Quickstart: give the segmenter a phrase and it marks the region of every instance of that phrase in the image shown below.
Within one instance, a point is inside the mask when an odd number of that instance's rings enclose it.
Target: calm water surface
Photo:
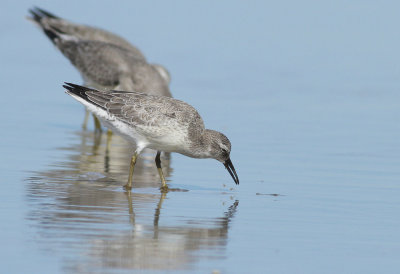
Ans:
[[[94,137],[92,123],[86,131],[81,128],[84,112],[82,106],[65,94],[61,86],[64,81],[82,83],[79,74],[42,34],[23,18],[32,4],[28,1],[7,2],[7,12],[1,17],[0,72],[2,107],[0,210],[1,273],[122,273],[141,272],[177,273],[398,273],[400,266],[400,186],[400,101],[399,4],[393,0],[380,4],[364,1],[325,3],[314,1],[272,3],[256,2],[214,2],[188,3],[183,1],[142,3],[121,0],[118,5],[112,3],[39,1],[37,5],[72,20],[103,27],[123,35],[141,48],[150,61],[164,64],[172,74],[171,91],[175,97],[187,101],[198,109],[208,127],[224,132],[233,144],[231,157],[242,183],[237,187],[222,165],[216,161],[191,159],[178,154],[165,155],[161,162],[172,191],[162,195],[158,189],[160,183],[154,163],[154,152],[148,151],[140,158],[134,176],[134,190],[129,194],[124,191],[130,157],[135,148],[116,135],[112,137],[111,146],[107,150],[105,133],[99,138]]]

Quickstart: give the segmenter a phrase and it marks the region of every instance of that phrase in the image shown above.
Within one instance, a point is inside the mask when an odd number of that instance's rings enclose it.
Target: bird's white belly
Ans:
[[[187,143],[185,140],[184,135],[170,133],[165,135],[154,138],[148,139],[149,143],[148,147],[154,149],[154,150],[158,150],[166,152],[176,152],[181,153],[181,152],[186,150]]]
[[[99,118],[104,126],[111,130],[117,134],[120,135],[129,141],[133,142],[137,144],[142,141],[142,140],[141,136],[137,134],[135,130],[131,127],[130,127],[125,123],[114,118],[115,119],[105,119]]]

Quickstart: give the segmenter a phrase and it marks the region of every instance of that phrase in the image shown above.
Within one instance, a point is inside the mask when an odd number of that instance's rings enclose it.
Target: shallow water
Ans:
[[[326,3],[310,1],[279,3],[212,2],[168,4],[163,2],[141,4],[128,1],[92,6],[90,2],[41,2],[37,5],[64,17],[113,30],[128,38],[141,48],[150,61],[165,64],[172,74],[171,91],[175,97],[187,101],[198,109],[207,127],[225,132],[233,144],[231,157],[240,178],[240,185],[236,186],[222,165],[214,160],[196,160],[175,153],[162,158],[163,168],[172,191],[163,195],[159,190],[160,183],[151,150],[141,156],[134,174],[134,189],[130,195],[121,188],[126,183],[129,160],[134,147],[117,136],[112,136],[111,145],[107,150],[105,134],[96,139],[91,122],[87,130],[82,129],[83,107],[64,93],[61,85],[64,81],[81,83],[80,76],[40,32],[23,19],[32,3],[14,0],[1,18],[1,64],[2,108],[0,211],[2,222],[0,228],[2,273],[84,273],[177,272],[213,273],[397,273],[400,266],[400,221],[398,217],[400,190],[399,66],[398,3],[393,1],[383,5],[363,1]]]

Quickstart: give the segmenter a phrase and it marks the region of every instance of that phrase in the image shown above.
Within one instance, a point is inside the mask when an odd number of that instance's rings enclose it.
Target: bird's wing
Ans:
[[[120,85],[121,79],[129,77],[134,73],[133,68],[142,64],[146,65],[145,61],[132,57],[127,50],[116,45],[98,41],[80,40],[75,37],[61,33],[51,28],[45,27],[44,32],[57,47],[71,62],[80,72],[87,83],[110,88]]]
[[[167,97],[161,96],[154,96],[136,92],[125,92],[115,91],[103,92],[68,83],[68,86],[64,86],[70,92],[97,106],[102,108],[114,117],[128,124],[133,127],[147,131],[154,131],[154,134],[157,135],[157,129],[161,128],[174,130],[178,127],[188,129],[192,124],[196,124],[197,129],[200,131],[204,130],[204,122],[196,110],[188,104],[182,101]]]
[[[114,45],[97,41],[68,41],[59,47],[63,53],[82,74],[85,79],[104,86],[110,87],[114,87],[120,84],[122,78],[129,78],[132,73],[133,64],[136,62],[145,62],[130,57],[126,50]]]

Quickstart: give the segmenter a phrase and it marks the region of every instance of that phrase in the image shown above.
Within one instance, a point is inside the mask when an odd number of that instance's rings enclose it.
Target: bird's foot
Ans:
[[[131,185],[127,184],[122,187],[127,191],[131,191],[132,187]]]
[[[160,187],[160,191],[163,193],[168,193],[169,191],[169,189],[167,185],[164,185]]]

